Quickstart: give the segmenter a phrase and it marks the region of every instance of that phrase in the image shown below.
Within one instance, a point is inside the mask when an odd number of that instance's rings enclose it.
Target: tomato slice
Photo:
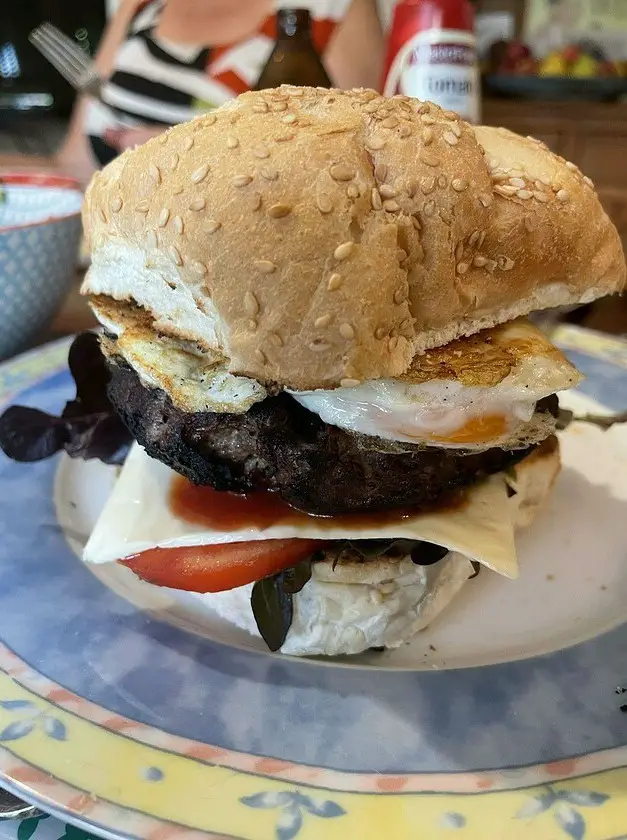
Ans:
[[[154,585],[202,593],[224,591],[255,582],[292,566],[305,559],[323,545],[324,541],[308,539],[285,539],[244,542],[202,546],[150,549],[119,561],[143,580]]]

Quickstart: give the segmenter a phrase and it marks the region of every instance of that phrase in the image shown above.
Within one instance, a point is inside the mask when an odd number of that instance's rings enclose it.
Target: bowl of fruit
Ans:
[[[550,52],[542,57],[535,56],[529,46],[519,41],[499,42],[492,45],[485,68],[484,82],[487,90],[496,95],[511,96],[528,99],[553,100],[574,100],[613,101],[627,93],[627,63],[609,59],[602,49],[594,43],[586,40]]]

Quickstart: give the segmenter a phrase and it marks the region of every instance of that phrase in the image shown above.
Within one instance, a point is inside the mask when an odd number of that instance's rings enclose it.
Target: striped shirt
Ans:
[[[276,30],[276,12],[281,6],[292,7],[291,3],[284,0],[275,0],[275,10],[254,34],[243,41],[227,46],[185,45],[174,43],[158,36],[156,31],[165,0],[153,0],[142,7],[130,24],[126,38],[118,50],[112,75],[102,89],[102,102],[89,101],[85,129],[96,157],[101,165],[109,161],[118,153],[104,142],[103,135],[107,129],[118,127],[120,118],[128,126],[154,124],[168,126],[189,120],[198,114],[217,107],[242,92],[254,86],[273,49]],[[323,55],[337,25],[345,15],[351,0],[308,0],[298,5],[309,10],[312,18],[313,38],[319,52]]]

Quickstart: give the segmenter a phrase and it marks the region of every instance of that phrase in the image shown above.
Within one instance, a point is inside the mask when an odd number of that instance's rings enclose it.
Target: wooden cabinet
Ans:
[[[483,102],[483,119],[486,124],[504,126],[523,135],[531,135],[542,140],[554,151],[577,164],[594,181],[602,201],[620,231],[624,245],[627,249],[627,104],[548,102],[534,102],[488,99]]]

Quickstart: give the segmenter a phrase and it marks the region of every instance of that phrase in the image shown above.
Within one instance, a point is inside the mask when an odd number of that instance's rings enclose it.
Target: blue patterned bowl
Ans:
[[[0,205],[0,359],[4,359],[22,350],[42,335],[57,313],[69,291],[75,271],[81,233],[80,210],[82,194],[72,180],[50,175],[28,175],[4,175],[1,180],[2,198]]]

